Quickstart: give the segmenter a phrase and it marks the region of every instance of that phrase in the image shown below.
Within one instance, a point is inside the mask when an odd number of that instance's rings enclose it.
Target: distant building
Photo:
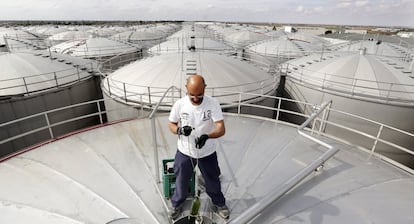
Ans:
[[[297,32],[297,29],[291,26],[284,26],[284,31],[288,33],[293,33]]]
[[[310,34],[317,35],[326,34],[324,33],[328,30],[326,28],[322,27],[306,26],[299,26],[301,27],[297,27],[297,30],[301,32],[304,32]]]
[[[404,38],[410,38],[414,37],[414,32],[399,32],[398,31],[397,36]]]
[[[350,33],[363,34],[367,34],[367,30],[363,29],[347,29],[346,28],[345,33]]]

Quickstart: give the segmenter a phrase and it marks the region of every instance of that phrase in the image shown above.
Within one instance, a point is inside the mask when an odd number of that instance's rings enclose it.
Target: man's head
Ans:
[[[191,75],[191,76],[187,78],[186,88],[187,90],[187,95],[189,96],[191,103],[195,105],[199,105],[202,103],[204,95],[204,91],[206,86],[204,79],[201,75]]]

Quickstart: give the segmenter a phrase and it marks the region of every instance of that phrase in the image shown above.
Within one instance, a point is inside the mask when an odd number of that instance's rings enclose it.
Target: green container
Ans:
[[[163,161],[162,159],[163,167],[163,185],[164,197],[168,199],[173,195],[175,188],[175,184],[176,178],[174,172],[172,168],[173,167],[174,159],[164,159]],[[188,191],[189,195],[193,197],[195,193],[195,172],[193,172],[193,174],[191,178]]]

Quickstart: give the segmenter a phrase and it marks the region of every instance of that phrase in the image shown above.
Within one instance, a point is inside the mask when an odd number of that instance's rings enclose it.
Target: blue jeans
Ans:
[[[196,166],[197,164],[197,159],[192,158],[184,154],[177,150],[175,157],[174,166],[174,171],[176,178],[176,188],[173,195],[171,199],[172,206],[177,207],[183,203],[188,195],[188,191],[189,185],[193,170],[193,165]],[[221,183],[219,177],[220,173],[220,169],[218,165],[217,156],[216,151],[214,153],[206,157],[198,159],[199,164],[199,168],[203,176],[205,182],[206,192],[211,199],[214,205],[221,206],[225,205],[225,199],[223,194],[221,190]]]

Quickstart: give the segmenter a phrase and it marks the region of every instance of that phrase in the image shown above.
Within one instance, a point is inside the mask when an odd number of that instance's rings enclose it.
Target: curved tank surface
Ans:
[[[168,223],[167,210],[169,203],[162,195],[162,186],[155,176],[156,171],[163,168],[155,165],[150,122],[146,119],[118,123],[78,133],[15,156],[0,163],[0,176],[3,180],[0,185],[0,222],[5,223],[118,223]],[[270,203],[264,210],[257,214],[249,214],[254,217],[248,223],[359,223],[363,220],[372,223],[411,223],[414,219],[411,209],[414,205],[414,196],[411,192],[414,186],[414,176],[354,147],[320,136],[314,136],[328,144],[335,145],[339,148],[339,152],[324,163],[323,167],[313,172],[279,199]],[[256,117],[225,114],[226,135],[219,139],[217,150],[222,176],[222,190],[231,213],[228,221],[220,219],[211,209],[211,202],[205,192],[201,193],[201,215],[207,217],[216,223],[246,223],[243,217],[306,168],[322,157],[328,151],[314,142],[299,135],[295,126]],[[176,148],[176,136],[170,133],[167,127],[167,115],[159,115],[156,119],[158,153],[159,159],[173,158]],[[179,220],[183,219],[188,213],[188,204]]]
[[[175,86],[184,90],[186,79],[189,75],[200,74],[205,78],[207,85],[206,90],[206,94],[218,97],[219,101],[224,104],[229,104],[239,100],[239,94],[227,94],[222,91],[243,91],[253,93],[271,93],[276,87],[277,81],[276,77],[256,66],[233,57],[219,54],[203,52],[191,52],[187,53],[179,53],[163,54],[137,61],[118,70],[109,75],[103,82],[103,89],[107,95],[119,97],[132,104],[141,102],[145,104],[150,104],[157,101],[169,87]],[[248,100],[253,96],[243,96],[242,100]],[[178,92],[174,97],[178,97],[183,93]]]

